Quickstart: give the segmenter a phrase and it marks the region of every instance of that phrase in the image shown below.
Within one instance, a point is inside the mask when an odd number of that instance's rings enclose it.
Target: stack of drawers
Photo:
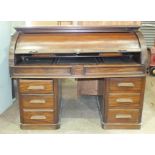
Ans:
[[[138,78],[109,78],[105,80],[105,88],[104,99],[103,118],[104,125],[102,126],[106,129],[120,129],[133,129],[140,128],[141,116],[143,104],[144,91],[145,79],[144,77],[140,77]]]
[[[21,129],[39,129],[58,128],[59,126],[59,119],[58,114],[59,116],[58,99],[58,81],[56,80],[35,80],[37,79],[31,80],[22,79],[18,80],[18,95],[19,99],[20,111]]]

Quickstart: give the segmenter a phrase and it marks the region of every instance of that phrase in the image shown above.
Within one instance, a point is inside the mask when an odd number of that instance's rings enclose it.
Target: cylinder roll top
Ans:
[[[118,52],[122,50],[122,51],[137,52],[141,51],[141,49],[137,35],[133,32],[121,32],[109,33],[103,32],[105,33],[44,33],[40,34],[36,33],[21,33],[18,38],[16,45],[15,52],[16,54],[43,53],[82,53],[107,52]]]

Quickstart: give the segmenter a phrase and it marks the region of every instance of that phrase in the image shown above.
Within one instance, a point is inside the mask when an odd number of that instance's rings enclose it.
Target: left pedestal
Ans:
[[[20,119],[21,125],[20,125],[22,129],[57,129],[60,127],[59,118],[60,104],[59,106],[61,95],[59,89],[59,81],[55,79],[45,79],[41,80],[35,79],[19,79],[17,80],[18,86],[18,99],[20,110]]]

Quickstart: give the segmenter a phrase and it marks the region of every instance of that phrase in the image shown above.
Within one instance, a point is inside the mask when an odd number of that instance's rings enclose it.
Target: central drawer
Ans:
[[[122,107],[129,108],[139,108],[140,106],[141,94],[139,93],[109,93],[108,101],[108,105],[109,107],[118,108],[124,108]]]
[[[23,111],[23,122],[21,123],[30,124],[50,124],[54,123],[54,112],[52,111]]]
[[[38,93],[46,94],[51,93],[49,94],[53,93],[53,80],[19,80],[19,92],[25,94],[40,94]]]
[[[20,98],[21,103],[23,108],[32,109],[37,108],[35,109],[39,109],[42,108],[42,109],[49,108],[53,108],[54,110],[54,96],[52,95],[21,95]]]

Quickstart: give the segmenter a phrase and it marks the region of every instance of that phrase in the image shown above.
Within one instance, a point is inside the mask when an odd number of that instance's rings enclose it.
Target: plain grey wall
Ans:
[[[9,73],[8,57],[9,53],[8,54],[9,48],[10,43],[11,35],[14,31],[13,27],[20,26],[22,26],[26,23],[22,21],[0,21],[0,114],[4,112],[13,102],[12,101],[11,85],[11,81]]]

